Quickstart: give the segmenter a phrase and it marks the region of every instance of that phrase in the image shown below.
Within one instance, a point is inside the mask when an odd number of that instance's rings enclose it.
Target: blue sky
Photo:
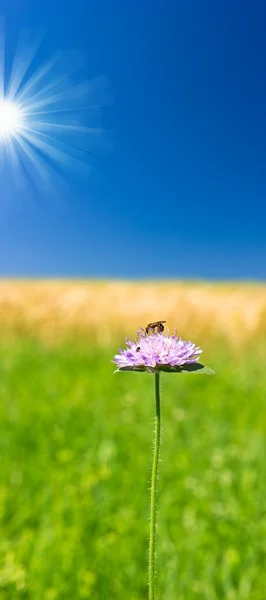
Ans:
[[[68,178],[68,190],[55,200],[44,188],[42,196],[31,190],[29,203],[27,189],[18,199],[11,185],[8,203],[0,201],[0,276],[152,278],[265,279],[266,267],[265,205],[266,189],[266,7],[264,2],[208,1],[148,1],[100,0],[93,2],[86,0],[1,0],[6,19],[7,52],[14,51],[19,31],[25,27],[34,30],[44,27],[47,33],[38,57],[41,64],[57,49],[79,50],[87,56],[86,74],[89,78],[103,75],[109,80],[114,101],[103,109],[103,120],[110,146],[91,160],[98,170],[87,177],[75,174]],[[3,198],[3,178],[0,183]]]

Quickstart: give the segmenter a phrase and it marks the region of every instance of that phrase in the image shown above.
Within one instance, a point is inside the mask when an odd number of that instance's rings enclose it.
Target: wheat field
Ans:
[[[134,336],[136,330],[151,321],[163,319],[171,330],[175,328],[183,338],[224,339],[234,346],[243,346],[258,338],[263,338],[266,330],[266,284],[209,283],[193,282],[189,283],[175,282],[136,282],[114,281],[99,282],[95,281],[35,281],[1,280],[0,285],[0,327],[1,335],[10,336],[29,334],[43,341],[54,343],[68,335],[79,335],[93,341],[108,344],[115,337],[127,335]]]

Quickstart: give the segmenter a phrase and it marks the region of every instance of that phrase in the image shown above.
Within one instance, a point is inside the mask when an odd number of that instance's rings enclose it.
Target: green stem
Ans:
[[[149,553],[149,600],[155,600],[155,558],[156,536],[156,503],[157,491],[158,469],[159,458],[161,425],[160,420],[160,374],[158,371],[155,375],[155,400],[156,406],[155,421],[154,444],[153,464],[152,469],[151,492],[150,524]]]

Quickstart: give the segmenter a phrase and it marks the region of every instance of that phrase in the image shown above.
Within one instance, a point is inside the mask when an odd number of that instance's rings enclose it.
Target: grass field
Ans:
[[[153,376],[146,374],[119,373],[113,376],[112,356],[123,343],[123,332],[134,335],[136,328],[152,318],[168,318],[171,326],[180,325],[173,312],[178,308],[183,317],[181,334],[204,347],[203,361],[216,371],[216,376],[168,374],[162,375],[162,415],[163,427],[160,468],[157,561],[157,600],[265,600],[266,572],[265,390],[266,386],[265,353],[265,287],[228,287],[195,286],[169,287],[164,305],[165,288],[153,286],[149,292],[151,315],[144,301],[148,292],[140,286],[128,289],[112,288],[113,305],[103,284],[86,285],[3,282],[0,286],[0,448],[1,458],[0,481],[0,600],[147,600],[147,549],[152,436],[154,407]],[[131,298],[131,310],[124,308],[119,321],[120,292],[125,302]],[[206,296],[211,317],[207,320]],[[241,299],[237,313],[236,298]],[[82,288],[84,308],[80,303]]]

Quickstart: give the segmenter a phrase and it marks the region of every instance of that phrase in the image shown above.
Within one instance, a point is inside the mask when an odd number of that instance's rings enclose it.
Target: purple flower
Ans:
[[[126,339],[126,349],[120,349],[118,354],[116,354],[113,361],[117,366],[119,370],[130,370],[156,372],[161,370],[166,371],[192,371],[204,366],[198,364],[194,369],[188,367],[198,361],[199,354],[203,351],[193,343],[189,341],[185,341],[181,338],[177,336],[176,331],[172,334],[168,332],[159,332],[149,335],[145,335],[145,331],[142,329],[137,332],[139,337],[133,340]],[[186,368],[181,368],[186,364]]]

